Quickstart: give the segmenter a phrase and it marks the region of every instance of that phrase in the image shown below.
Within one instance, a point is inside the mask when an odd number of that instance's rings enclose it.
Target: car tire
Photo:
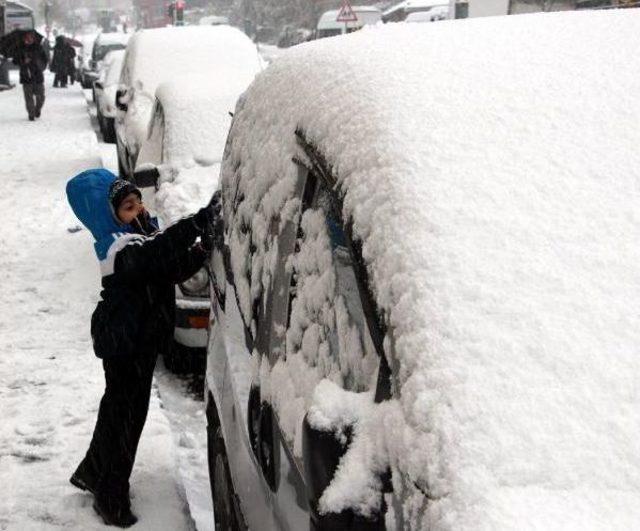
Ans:
[[[211,422],[211,417],[215,416],[217,421],[217,414],[212,415],[208,412],[207,416],[209,420],[207,427],[208,449],[208,465],[214,512],[215,526],[215,531],[243,531],[247,529],[239,509],[237,499],[230,474],[227,455],[221,428],[218,422]],[[211,400],[208,408],[216,408]]]
[[[97,120],[100,133],[104,140],[105,130],[104,132],[104,127],[103,118],[100,112],[100,110],[98,107],[97,112]]]
[[[187,347],[179,343],[173,338],[171,346],[167,351],[163,353],[163,359],[166,369],[175,374],[182,375],[189,374],[204,375],[204,368],[206,356],[206,349],[202,348]]]
[[[115,120],[112,118],[106,118],[102,117],[102,130],[103,138],[106,143],[110,143],[112,144],[116,143],[115,126]]]
[[[122,179],[129,180],[129,176],[122,163],[121,159],[120,152],[118,152],[118,167],[119,177]]]

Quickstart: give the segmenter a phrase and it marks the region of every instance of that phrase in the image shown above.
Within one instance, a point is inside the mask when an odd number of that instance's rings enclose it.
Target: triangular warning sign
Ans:
[[[347,0],[345,0],[340,10],[336,19],[337,22],[358,22],[358,18],[356,14]]]

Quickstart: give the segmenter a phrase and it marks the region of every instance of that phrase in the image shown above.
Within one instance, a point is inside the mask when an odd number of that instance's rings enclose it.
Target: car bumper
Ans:
[[[192,348],[205,348],[207,345],[210,314],[210,304],[209,300],[203,301],[198,301],[178,299],[176,302],[176,324],[174,334],[175,340],[182,345]]]

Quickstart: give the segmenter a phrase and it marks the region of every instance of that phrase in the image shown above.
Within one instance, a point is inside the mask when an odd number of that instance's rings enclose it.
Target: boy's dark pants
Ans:
[[[106,383],[106,389],[100,404],[97,422],[89,449],[78,470],[83,476],[97,479],[95,497],[105,499],[121,499],[129,494],[129,478],[133,467],[138,444],[147,415],[153,374],[157,356],[157,351],[137,352],[131,356],[115,357],[103,360]]]
[[[43,83],[38,83],[32,84],[23,84],[23,89],[26,108],[29,116],[32,117],[40,114],[40,112],[44,104],[45,98],[45,91]]]

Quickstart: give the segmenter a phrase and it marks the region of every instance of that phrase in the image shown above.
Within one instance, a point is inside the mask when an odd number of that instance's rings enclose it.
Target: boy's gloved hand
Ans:
[[[222,216],[217,216],[213,222],[214,223],[209,224],[201,236],[201,245],[206,252],[211,253],[214,248],[221,249],[224,242],[224,225]]]
[[[208,205],[200,209],[193,217],[193,221],[197,228],[203,233],[208,230],[210,226],[214,225],[217,218],[221,218],[222,203],[221,198],[221,191],[216,191]]]

